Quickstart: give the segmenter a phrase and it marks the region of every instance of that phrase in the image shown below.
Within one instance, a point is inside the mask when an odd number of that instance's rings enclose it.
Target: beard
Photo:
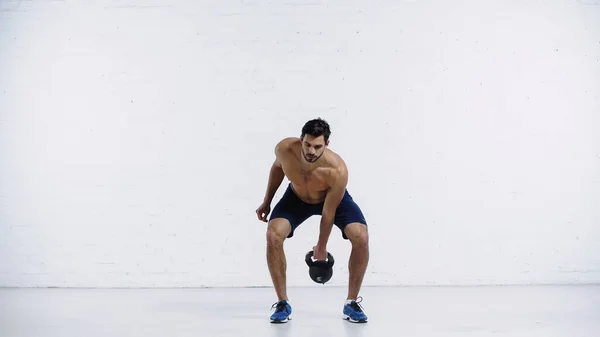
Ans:
[[[308,155],[302,151],[303,156],[306,161],[312,163],[316,162],[322,155],[322,154],[318,156],[316,155],[310,156],[312,155]]]

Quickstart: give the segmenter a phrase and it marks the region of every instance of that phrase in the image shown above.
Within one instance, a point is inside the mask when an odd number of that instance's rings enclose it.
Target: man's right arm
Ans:
[[[267,187],[264,199],[264,203],[270,204],[272,201],[276,192],[280,186],[285,176],[280,161],[279,162],[282,144],[279,142],[275,148],[275,159],[270,169]]]

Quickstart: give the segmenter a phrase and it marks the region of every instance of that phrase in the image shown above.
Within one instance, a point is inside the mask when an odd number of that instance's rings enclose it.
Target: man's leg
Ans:
[[[369,238],[367,226],[361,223],[356,222],[345,225],[344,232],[350,241],[352,246],[352,248],[348,264],[349,269],[348,300],[356,300],[360,291],[369,260]]]
[[[358,322],[362,323],[367,322],[368,318],[359,304],[358,295],[360,291],[369,260],[369,238],[366,220],[360,208],[347,191],[336,210],[336,218],[334,222],[342,231],[342,237],[351,241],[352,249],[348,263],[349,271],[349,279],[347,299],[343,309],[344,318],[352,322]]]
[[[292,309],[288,302],[286,278],[286,259],[284,251],[284,241],[288,238],[293,237],[295,229],[314,213],[314,210],[298,198],[293,191],[290,184],[281,199],[274,208],[269,221],[266,233],[267,249],[266,255],[270,274],[279,301],[274,305],[275,311],[271,317],[271,322],[281,323],[286,322],[291,318]]]
[[[286,239],[291,230],[290,222],[284,218],[275,218],[269,221],[269,222],[266,234],[267,244],[267,259],[269,270],[278,299],[278,301],[284,300],[288,300],[286,284],[286,259],[283,247],[284,240]]]

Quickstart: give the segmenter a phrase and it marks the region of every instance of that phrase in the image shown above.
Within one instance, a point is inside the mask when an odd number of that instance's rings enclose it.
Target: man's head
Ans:
[[[326,148],[329,144],[329,138],[331,133],[329,125],[326,121],[320,118],[310,120],[303,126],[301,135],[302,147],[302,154],[305,160],[311,163],[316,162],[323,154]]]

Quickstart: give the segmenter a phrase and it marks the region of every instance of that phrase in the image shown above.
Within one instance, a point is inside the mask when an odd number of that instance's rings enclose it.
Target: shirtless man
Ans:
[[[266,222],[274,195],[286,175],[290,182],[285,193],[275,207],[269,220],[266,233],[267,249],[267,262],[278,300],[273,306],[275,311],[270,318],[271,322],[282,323],[291,319],[291,309],[286,290],[286,261],[283,245],[285,239],[292,237],[296,228],[312,215],[321,215],[319,239],[313,249],[315,260],[327,260],[327,243],[334,223],[341,231],[343,239],[350,241],[352,248],[349,260],[349,275],[348,294],[343,310],[343,317],[351,322],[367,322],[367,317],[358,303],[358,295],[368,263],[369,255],[367,223],[360,209],[347,191],[348,169],[340,156],[328,149],[330,129],[326,121],[319,118],[307,122],[303,127],[300,138],[285,138],[278,143],[275,148],[276,157],[271,167],[266,193],[263,202],[256,211],[259,220]]]

